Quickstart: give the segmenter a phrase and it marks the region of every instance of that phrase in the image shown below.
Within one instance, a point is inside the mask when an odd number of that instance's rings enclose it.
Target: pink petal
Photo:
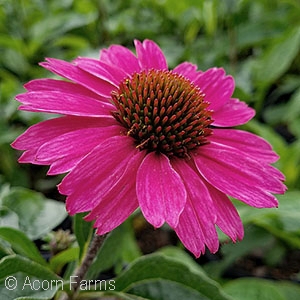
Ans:
[[[68,172],[87,154],[104,140],[110,137],[120,135],[122,131],[122,127],[117,125],[113,126],[94,128],[83,128],[60,135],[50,140],[39,148],[36,155],[36,161],[51,164],[51,168],[47,174],[51,175]]]
[[[93,118],[81,117],[65,116],[67,117],[54,118],[37,124],[32,126],[25,132],[21,135],[12,143],[12,147],[19,150],[27,150],[21,157],[19,161],[23,163],[37,163],[36,158],[36,154],[38,149],[44,144],[56,137],[71,131],[76,130],[82,128],[94,128],[112,125],[115,124],[115,120],[112,118]]]
[[[40,65],[52,72],[63,77],[81,85],[101,96],[105,98],[110,98],[111,91],[116,87],[111,83],[96,77],[84,71],[77,66],[68,62],[61,60],[50,58],[46,58],[47,62],[40,63]]]
[[[264,166],[268,171],[271,176],[272,176],[279,179],[279,180],[284,181],[285,181],[285,175],[282,173],[277,169],[273,166],[271,165],[268,165]]]
[[[78,57],[75,61],[74,61],[79,68],[89,73],[94,76],[111,83],[113,85],[117,87],[119,86],[120,82],[124,80],[124,78],[128,77],[128,74],[121,69],[118,65],[110,65],[101,61],[95,59]]]
[[[135,186],[130,187],[125,186],[120,190],[116,190],[108,196],[104,197],[104,198],[100,205],[96,208],[99,213],[96,221],[94,225],[97,229],[97,234],[102,235],[111,231],[123,223],[138,207],[138,202],[136,197]]]
[[[184,182],[187,193],[187,202],[183,211],[180,217],[178,225],[175,229],[177,234],[187,249],[188,249],[198,257],[202,253],[204,253],[205,245],[207,245],[211,252],[215,253],[218,249],[219,245],[218,235],[215,228],[216,214],[214,204],[210,194],[205,183],[195,171],[183,160],[176,159],[172,161],[172,164],[181,177],[185,179]]]
[[[265,161],[267,163],[272,163],[278,160],[279,156],[272,150],[272,146],[264,139],[258,136],[248,132],[234,129],[214,129],[213,134],[209,139],[214,142],[225,145],[229,146],[243,152],[247,155],[250,155],[257,160]]]
[[[197,65],[187,62],[183,62],[174,68],[173,71],[175,73],[183,75],[186,78],[193,82],[197,78],[200,73],[198,72],[197,71]]]
[[[213,116],[214,121],[212,125],[216,126],[225,127],[229,127],[241,125],[246,123],[253,118],[255,114],[255,110],[249,107],[246,103],[242,102],[237,99],[227,99],[229,100],[224,103],[225,104],[214,111]],[[211,109],[211,106],[209,106],[209,109]]]
[[[274,207],[278,205],[277,199],[270,193],[284,193],[286,188],[278,178],[272,176],[272,175],[267,167],[259,161],[247,156],[242,152],[236,150],[222,145],[211,142],[210,144],[200,147],[196,154],[193,157],[199,171],[206,180],[216,188],[224,193],[241,200],[250,205],[256,207]]]
[[[226,195],[207,183],[206,185],[212,198],[217,215],[217,219],[216,223],[220,229],[234,241],[240,240],[243,238],[244,232],[243,225],[238,213],[236,209]]]
[[[234,89],[235,84],[234,83],[234,79],[230,76],[226,76],[224,69],[220,68],[212,68],[199,74],[197,78],[194,82],[201,90],[201,91],[205,93],[205,100],[210,103],[209,109],[216,111],[225,104],[228,99],[232,96]]]
[[[165,70],[169,69],[167,64],[166,59],[162,51],[157,44],[150,40],[144,40],[142,44],[139,40],[134,40],[135,45],[138,58],[141,68],[146,70],[150,69]]]
[[[140,163],[140,161],[134,157],[128,163],[127,167],[119,181],[111,190],[102,197],[97,205],[85,218],[86,221],[96,220],[94,225],[97,229],[97,233],[101,235],[111,231],[118,226],[128,218],[138,207],[138,203],[135,188],[136,173]]]
[[[187,201],[184,209],[180,217],[177,227],[174,229],[177,235],[183,244],[185,248],[186,248],[191,252],[198,258],[200,255],[205,253],[205,238],[201,224],[196,218],[196,213],[193,204],[187,195]]]
[[[134,72],[138,72],[140,71],[140,67],[138,61],[136,57],[130,50],[125,47],[118,45],[113,45],[106,49],[101,50],[100,57],[100,61],[110,65],[115,66],[119,68],[128,75],[130,75],[134,73]]]
[[[67,209],[70,214],[91,210],[99,204],[100,199],[116,185],[117,185],[124,173],[130,160],[134,159],[141,163],[144,153],[136,149],[132,138],[125,136],[115,136],[104,141],[95,148],[79,162],[63,180],[59,186],[59,191],[63,194],[68,195],[66,202]]]
[[[38,111],[50,113],[56,113],[60,114],[77,116],[100,117],[110,115],[110,111],[114,108],[111,104],[105,102],[101,102],[95,99],[89,97],[85,95],[76,94],[57,91],[35,91],[22,94],[16,96],[16,99],[23,104],[18,108],[21,110],[34,111]]]
[[[85,96],[101,101],[106,101],[105,99],[97,94],[86,88],[75,83],[61,80],[51,79],[46,78],[42,79],[36,79],[29,82],[24,85],[24,86],[29,92],[40,91],[55,91],[59,92]]]
[[[146,219],[150,223],[155,227],[161,227],[165,221],[172,227],[176,227],[181,213],[184,207],[186,200],[186,193],[184,185],[180,177],[171,166],[170,162],[167,156],[153,152],[150,152],[144,159],[138,171],[137,178],[137,195],[142,212]]]

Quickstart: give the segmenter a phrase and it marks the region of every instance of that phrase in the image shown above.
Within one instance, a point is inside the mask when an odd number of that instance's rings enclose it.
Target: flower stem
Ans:
[[[101,236],[96,234],[95,234],[93,239],[87,252],[84,258],[72,277],[74,280],[71,284],[72,290],[70,295],[64,293],[60,299],[61,300],[69,300],[73,299],[76,294],[81,282],[86,274],[89,268],[103,243],[105,239],[106,235]]]

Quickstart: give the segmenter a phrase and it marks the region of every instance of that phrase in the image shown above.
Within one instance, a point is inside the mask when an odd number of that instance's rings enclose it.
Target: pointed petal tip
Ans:
[[[58,185],[57,183],[57,188],[60,194],[65,195],[66,195],[63,190],[63,186],[61,185],[63,185],[63,181],[61,181]]]
[[[220,144],[211,143],[201,149],[201,155],[195,156],[194,159],[196,166],[200,174],[213,186],[223,193],[242,201],[253,207],[261,208],[275,207],[278,203],[277,199],[272,194],[279,194],[285,192],[285,185],[274,175],[274,171],[259,161],[257,161],[250,157],[244,156],[241,152],[237,152]]]
[[[198,240],[193,243],[187,242],[186,242],[181,238],[180,237],[181,242],[185,248],[189,251],[194,255],[196,259],[200,257],[200,256],[205,254],[206,250],[205,244],[203,240],[201,242]]]
[[[44,61],[38,63],[39,65],[43,67],[48,66],[52,63],[54,62],[58,62],[62,60],[60,60],[55,58],[47,57],[46,57],[45,56]]]
[[[14,140],[14,141],[10,143],[10,145],[13,149],[20,150],[18,149],[16,143],[17,145],[17,139]]]
[[[203,251],[196,250],[192,251],[190,249],[190,252],[194,255],[196,259],[200,258],[200,256],[205,254],[205,251],[201,252]]]
[[[69,208],[67,202],[66,203],[66,210],[69,215],[72,216],[76,214],[76,212]]]
[[[203,242],[203,247],[197,246],[199,247],[190,247],[186,246],[183,242],[183,244],[195,257],[197,259],[202,255],[204,255],[206,251],[206,249],[208,249],[210,253],[214,254],[218,252],[219,250],[219,242],[213,247],[207,247]]]
[[[114,229],[110,230],[106,230],[102,228],[98,227],[97,227],[94,223],[93,228],[97,228],[95,233],[98,235],[102,236],[106,234],[107,234],[113,230]]]
[[[133,40],[135,46],[140,45],[141,44],[140,40],[136,39]]]
[[[230,235],[228,232],[226,233],[233,243],[238,243],[238,242],[243,240],[244,236],[244,228],[242,224],[241,224],[240,228],[236,228],[236,231],[231,233]]]

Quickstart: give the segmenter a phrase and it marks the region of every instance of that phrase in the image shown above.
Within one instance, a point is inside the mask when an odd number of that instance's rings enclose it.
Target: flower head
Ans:
[[[59,186],[59,191],[66,196],[66,208],[71,215],[81,212],[89,212],[85,219],[94,222],[98,234],[105,234],[118,226],[139,206],[146,220],[155,227],[160,227],[166,222],[173,228],[184,245],[196,256],[204,253],[206,245],[212,252],[217,252],[219,245],[216,225],[234,241],[243,238],[243,227],[236,209],[227,196],[234,197],[254,207],[276,207],[278,203],[273,193],[284,193],[283,175],[270,164],[279,158],[266,141],[252,133],[227,128],[247,123],[256,113],[243,102],[233,98],[234,80],[221,68],[213,68],[206,71],[198,71],[196,66],[186,61],[172,70],[168,69],[165,57],[161,50],[152,40],[135,41],[136,55],[123,46],[115,45],[101,51],[100,59],[79,57],[72,63],[50,58],[40,65],[67,80],[43,79],[33,80],[25,85],[27,92],[16,97],[22,104],[18,109],[36,112],[57,113],[63,116],[36,124],[15,140],[12,147],[25,151],[18,161],[25,163],[51,165],[48,174],[68,173]]]

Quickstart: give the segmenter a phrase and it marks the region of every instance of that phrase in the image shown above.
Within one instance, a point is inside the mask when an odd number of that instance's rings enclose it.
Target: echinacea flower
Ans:
[[[165,222],[175,230],[182,243],[197,257],[207,248],[212,252],[217,252],[219,245],[216,225],[234,241],[243,239],[243,226],[237,211],[228,196],[238,199],[251,206],[260,208],[275,207],[279,204],[273,194],[285,193],[284,175],[270,164],[279,159],[267,141],[251,133],[228,128],[246,123],[255,115],[254,110],[232,96],[234,89],[234,79],[221,68],[213,68],[206,71],[198,71],[196,65],[185,62],[170,70],[161,49],[153,41],[147,40],[142,42],[135,40],[136,55],[123,46],[115,45],[101,51],[100,59],[79,57],[71,63],[49,57],[41,66],[68,80],[40,79],[31,81],[25,85],[27,92],[16,97],[22,104],[18,109],[34,112],[56,113],[63,116],[44,121],[31,127],[13,142],[12,147],[25,151],[20,158],[19,162],[46,165],[51,165],[48,174],[68,173],[59,185],[59,192],[67,196],[66,203],[67,211],[72,215],[81,212],[89,212],[85,219],[93,222],[99,236],[109,232],[122,223],[139,207],[146,220],[156,228],[161,227]]]

